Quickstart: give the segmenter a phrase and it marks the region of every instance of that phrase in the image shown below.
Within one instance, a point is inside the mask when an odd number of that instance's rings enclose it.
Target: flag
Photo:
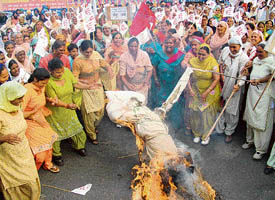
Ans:
[[[136,36],[147,28],[151,30],[153,30],[155,26],[156,20],[156,18],[154,14],[147,5],[143,2],[142,3],[136,15],[133,20],[132,24],[130,28],[130,34],[134,36]]]
[[[141,44],[145,44],[147,42],[151,39],[152,39],[151,36],[151,34],[147,26],[143,31],[136,36],[136,37],[139,41],[140,46]]]

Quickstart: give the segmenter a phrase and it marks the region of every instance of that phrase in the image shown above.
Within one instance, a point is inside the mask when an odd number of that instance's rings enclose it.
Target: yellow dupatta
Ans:
[[[10,103],[10,101],[12,101],[18,98],[20,98],[24,96],[27,90],[26,89],[23,85],[14,81],[10,81],[5,83],[0,86],[0,110],[2,110],[9,113],[18,111],[20,108],[20,106],[17,106]]]
[[[194,98],[194,105],[192,106],[196,107],[199,106],[199,109],[202,111],[214,103],[218,103],[219,102],[220,94],[220,87],[219,82],[216,86],[215,89],[211,91],[208,95],[206,99],[206,102],[202,102],[200,98],[200,95],[206,91],[209,88],[213,81],[213,76],[212,72],[206,72],[198,71],[194,70],[192,77],[193,81],[192,88],[193,90],[196,94]],[[209,70],[219,72],[219,66],[216,60],[213,56],[209,55],[207,58],[202,61],[200,61],[198,57],[191,58],[189,62],[192,68],[195,68],[205,70]],[[199,47],[207,46],[210,51],[210,47],[206,44],[203,44]]]

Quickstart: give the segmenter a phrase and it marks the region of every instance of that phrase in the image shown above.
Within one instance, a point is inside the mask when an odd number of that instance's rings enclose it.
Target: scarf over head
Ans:
[[[223,47],[221,46],[227,43],[229,38],[229,32],[230,34],[229,30],[228,25],[226,22],[222,21],[217,25],[223,25],[221,26],[226,27],[226,29],[224,34],[221,38],[218,34],[218,31],[216,31],[214,35],[213,34],[213,38],[212,36],[210,42],[210,47],[214,50],[218,48],[219,48]]]
[[[213,56],[212,57],[209,52],[209,55],[209,56],[202,61],[197,57],[193,58],[190,61],[190,65],[191,63],[192,67],[205,70],[210,67],[217,66],[218,66],[218,64],[216,60]],[[200,45],[199,49],[201,49],[201,48],[206,46],[207,47],[208,47],[210,52],[211,52],[211,49],[208,44],[204,43]],[[199,71],[195,71],[196,74]],[[202,73],[204,73],[203,71]]]
[[[228,42],[229,45],[235,44],[236,45],[240,45],[240,49],[238,53],[234,54],[231,53],[231,51],[229,52],[230,56],[235,57],[239,56],[241,54],[242,50],[242,42],[240,37],[236,36],[231,38],[230,39]]]
[[[24,48],[20,46],[17,46],[14,51],[16,56],[19,52],[24,51],[26,53]]]
[[[264,40],[264,36],[262,32],[258,30],[254,30],[252,33],[252,34],[255,33],[261,38],[261,42],[265,41]]]
[[[10,113],[10,112],[14,112],[19,110],[20,108],[20,106],[16,106],[10,103],[10,101],[23,97],[27,91],[25,87],[19,83],[14,81],[9,81],[0,86],[0,109]]]

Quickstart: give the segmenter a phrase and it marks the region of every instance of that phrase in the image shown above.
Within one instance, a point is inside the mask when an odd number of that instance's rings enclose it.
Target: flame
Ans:
[[[160,154],[152,159],[148,162],[142,159],[142,155],[144,148],[145,143],[140,136],[136,133],[134,124],[126,122],[121,120],[116,121],[123,126],[129,127],[131,131],[136,137],[136,143],[139,153],[139,157],[140,165],[135,165],[132,169],[132,174],[134,178],[131,183],[131,187],[133,191],[132,196],[132,200],[178,200],[193,199],[194,194],[191,194],[185,186],[181,184],[176,184],[169,172],[171,170],[177,172],[177,166],[184,166],[185,170],[192,169],[193,163],[190,152],[184,152],[182,156],[176,155],[164,156]],[[215,191],[208,182],[204,180],[200,171],[196,167],[194,174],[193,188],[196,194],[200,199],[207,200],[215,200],[216,196],[216,192]]]

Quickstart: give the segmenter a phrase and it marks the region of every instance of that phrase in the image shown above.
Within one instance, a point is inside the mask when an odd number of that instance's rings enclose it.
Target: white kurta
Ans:
[[[238,77],[242,79],[246,79],[246,77],[244,76],[240,76],[241,72],[245,65],[249,60],[248,56],[241,50],[240,51],[239,55],[234,58],[230,57],[230,52],[229,47],[225,47],[222,52],[218,63],[222,63],[226,65],[224,72],[225,75],[233,77]],[[239,108],[240,102],[240,98],[243,91],[242,87],[232,98],[226,109],[226,112],[230,114],[236,115]],[[237,83],[237,80],[233,79],[234,78],[225,77],[224,84],[221,95],[225,101],[226,100],[227,100],[231,94],[233,90],[233,86]],[[245,82],[244,81],[240,81],[238,85],[243,86]]]
[[[273,124],[273,110],[271,109],[272,99],[272,95],[270,95],[275,93],[274,87],[269,87],[269,89],[265,91],[255,110],[253,112],[253,108],[265,87],[267,83],[260,83],[258,87],[250,85],[248,91],[245,111],[244,115],[244,119],[247,123],[247,131],[246,136],[247,142],[252,143],[254,142],[256,147],[256,151],[263,152],[261,153],[266,153],[267,151],[272,132]],[[275,68],[273,56],[272,58],[271,56],[261,60],[258,57],[254,59],[253,64],[253,68],[250,76],[251,80],[254,79],[258,79],[263,78],[271,74]]]
[[[239,111],[242,99],[241,96],[243,93],[243,87],[242,88],[241,86],[239,91],[235,93],[228,105],[224,113],[218,122],[217,126],[216,127],[216,131],[219,133],[223,133],[223,132],[227,135],[231,135],[235,132],[235,128],[237,127],[239,119]],[[233,58],[230,56],[230,52],[229,47],[225,47],[222,51],[221,55],[219,59],[219,63],[222,63],[226,65],[225,69],[224,74],[229,76],[243,78],[241,79],[246,79],[245,75],[240,77],[241,71],[245,65],[249,60],[248,56],[241,50],[240,51],[237,56]],[[225,76],[224,84],[221,95],[226,102],[233,90],[234,85],[237,83],[237,80],[232,78],[226,77]],[[245,81],[239,81],[238,85],[242,86],[244,85]]]

